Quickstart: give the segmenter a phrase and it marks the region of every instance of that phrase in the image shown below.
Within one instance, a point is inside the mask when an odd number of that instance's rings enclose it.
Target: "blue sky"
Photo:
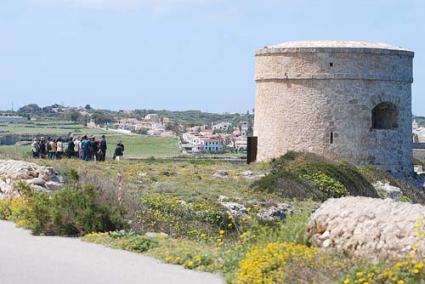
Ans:
[[[243,112],[254,107],[255,95],[254,68],[254,49],[267,45],[296,40],[360,40],[389,43],[416,51],[414,62],[413,113],[425,116],[425,0],[309,0],[90,0],[0,0],[0,109],[10,109],[12,101],[16,107],[29,103],[44,105],[58,103],[77,106],[88,103],[97,108],[123,109],[146,108],[179,110],[192,109],[219,112]]]

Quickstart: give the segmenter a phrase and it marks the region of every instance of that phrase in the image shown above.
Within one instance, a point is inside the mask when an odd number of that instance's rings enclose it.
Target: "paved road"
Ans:
[[[216,275],[191,271],[178,266],[163,264],[149,257],[123,251],[106,248],[102,246],[86,243],[77,239],[54,237],[39,237],[33,236],[27,231],[15,228],[14,224],[8,222],[0,221],[0,284],[36,284],[40,283],[47,284],[83,284],[87,283],[94,284],[100,283],[105,284],[110,283],[119,284],[123,283],[154,284],[159,283],[170,284],[189,283],[210,284],[223,283],[221,279]]]

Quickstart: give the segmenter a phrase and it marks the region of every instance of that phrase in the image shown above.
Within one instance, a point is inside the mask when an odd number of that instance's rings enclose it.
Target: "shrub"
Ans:
[[[158,246],[159,245],[158,241],[147,238],[143,236],[138,235],[132,232],[122,231],[113,231],[115,232],[103,233],[91,233],[84,236],[83,240],[85,241],[92,242],[105,245],[113,248],[117,248],[138,253],[142,253],[147,251]]]
[[[337,198],[345,196],[347,196],[349,193],[345,186],[335,179],[319,171],[311,174],[303,174],[301,177],[313,183],[321,192],[325,194],[326,197],[331,198]]]
[[[46,234],[50,235],[55,234],[73,236],[79,236],[90,232],[97,231],[105,232],[125,228],[124,211],[121,206],[110,200],[103,198],[99,191],[93,185],[79,186],[68,186],[61,190],[55,192],[50,195],[46,193],[38,192],[34,192],[27,184],[19,184],[18,187],[21,196],[13,199],[10,202],[7,219],[14,221],[20,226],[30,229],[35,234]]]
[[[409,259],[390,264],[373,264],[362,267],[358,267],[354,269],[346,276],[339,282],[345,284],[358,283],[391,284],[412,284],[425,283],[425,276],[424,261]]]
[[[192,203],[186,203],[177,198],[158,195],[159,196],[152,196],[144,195],[141,199],[140,209],[137,211],[136,224],[132,224],[141,232],[155,231],[156,232],[164,232],[171,235],[179,237],[197,237],[203,234],[211,235],[215,234],[221,229],[230,232],[234,231],[238,220],[234,220],[226,211],[215,204],[210,202],[200,201]]]
[[[257,283],[261,284],[276,283],[331,283],[333,279],[345,271],[349,264],[343,260],[329,255],[321,254],[318,249],[309,247],[301,244],[275,242],[253,247],[239,264],[239,269],[236,276],[235,283],[240,284],[250,284]]]
[[[0,199],[0,220],[8,220],[11,214],[11,207],[10,209],[11,204],[11,200],[7,199],[4,200]]]
[[[344,162],[334,162],[313,154],[305,153],[288,152],[286,155],[272,161],[270,174],[257,181],[252,184],[252,188],[255,190],[275,193],[285,198],[310,199],[322,201],[330,197],[339,197],[347,195],[359,196],[378,197],[377,192],[368,180],[353,166]]]
[[[149,251],[149,255],[159,258],[168,263],[182,265],[186,268],[191,269],[196,269],[204,271],[216,271],[219,269],[221,260],[215,248],[205,243],[201,244],[197,242],[183,239],[174,239],[170,238],[168,239],[160,240],[160,246]]]
[[[104,232],[118,230],[126,227],[124,219],[124,210],[118,205],[106,200],[102,200],[100,195],[94,186],[90,184],[82,187],[75,187],[69,186],[61,190],[54,193],[51,199],[51,216],[55,233],[62,235],[83,235],[90,232]]]

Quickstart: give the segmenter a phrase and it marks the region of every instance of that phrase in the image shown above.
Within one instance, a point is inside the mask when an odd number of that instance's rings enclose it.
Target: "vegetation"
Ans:
[[[289,153],[272,163],[232,164],[220,161],[197,161],[174,162],[158,159],[150,159],[142,161],[109,161],[102,163],[85,162],[77,160],[40,160],[39,163],[57,168],[66,178],[67,182],[64,188],[49,195],[34,192],[26,186],[20,185],[21,197],[0,201],[0,218],[15,221],[20,226],[32,229],[34,233],[82,236],[82,240],[156,257],[164,262],[181,265],[186,268],[221,273],[229,283],[424,283],[423,260],[411,258],[382,262],[374,265],[342,255],[324,252],[313,247],[308,241],[305,230],[309,217],[324,199],[349,195],[377,196],[371,183],[389,176],[370,167],[357,168],[343,162],[333,162],[311,154]],[[256,215],[262,210],[280,203],[287,203],[292,209],[283,220],[264,222]],[[223,200],[240,204],[246,208],[246,213],[232,216],[221,204]],[[250,170],[255,175],[269,174],[255,181],[242,177],[240,173]],[[229,177],[221,179],[213,176],[219,169],[229,172]],[[403,184],[394,178],[393,183]]]
[[[275,193],[285,198],[310,199],[321,201],[333,197],[340,197],[348,195],[359,196],[378,197],[378,194],[369,181],[361,174],[357,168],[345,162],[333,162],[313,154],[290,152],[280,158],[272,162],[270,174],[259,180],[252,185],[252,188],[257,191]]]
[[[63,189],[55,192],[50,196],[46,193],[40,192],[36,192],[27,185],[22,183],[18,185],[20,197],[0,202],[1,213],[0,218],[14,221],[19,226],[30,229],[35,234],[77,236],[81,236],[91,232],[105,232],[118,230],[126,227],[127,225],[124,219],[124,209],[116,203],[114,199],[110,196],[89,184],[84,186],[73,185],[69,185]]]

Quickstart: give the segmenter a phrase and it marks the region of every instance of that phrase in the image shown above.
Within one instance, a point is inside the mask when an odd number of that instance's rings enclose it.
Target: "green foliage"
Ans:
[[[150,250],[154,248],[158,247],[159,243],[157,240],[153,240],[136,234],[134,232],[120,231],[113,231],[115,232],[104,233],[100,233],[96,232],[88,234],[82,238],[86,241],[106,245],[110,247],[122,249],[138,253],[142,253]]]
[[[354,268],[342,279],[340,283],[345,284],[363,283],[386,284],[414,284],[425,283],[425,262],[422,260],[407,259],[394,262],[375,264],[370,264]]]
[[[285,198],[308,199],[318,200],[322,201],[330,197],[339,197],[347,195],[359,196],[378,197],[376,191],[371,184],[354,166],[344,162],[332,162],[314,154],[304,153],[290,152],[278,159],[272,160],[270,174],[259,180],[253,183],[252,188],[257,191],[275,193]]]
[[[342,184],[337,180],[321,172],[314,172],[316,173],[308,174],[303,174],[301,177],[311,182],[317,187],[318,187],[321,192],[325,194],[327,198],[337,198],[345,196],[346,196],[350,193],[348,191],[343,184]]]
[[[10,218],[11,212],[11,200],[7,199],[0,199],[0,220],[7,220]]]
[[[125,223],[123,219],[123,210],[118,206],[114,206],[109,201],[101,199],[99,193],[93,185],[87,185],[83,187],[74,187],[70,186],[54,193],[51,200],[51,218],[53,222],[54,230],[57,234],[64,235],[83,235],[90,232],[102,232],[111,231],[125,227]],[[106,201],[106,204],[102,204],[102,201]]]
[[[102,232],[125,228],[124,211],[121,207],[110,200],[105,199],[93,185],[87,185],[82,187],[78,186],[68,186],[61,190],[57,191],[50,195],[45,193],[34,192],[28,185],[20,184],[19,189],[21,196],[11,200],[7,212],[10,214],[4,214],[7,219],[17,222],[17,225],[30,229],[35,234],[39,234],[77,236],[86,234],[90,232],[97,231]]]
[[[152,196],[144,195],[141,200],[140,210],[137,211],[137,223],[140,226],[139,231],[146,232],[150,231],[163,232],[174,236],[197,237],[203,234],[210,235],[216,234],[221,229],[227,230],[231,233],[235,228],[236,221],[217,205],[207,202],[194,202],[189,204],[177,198],[162,196]]]

